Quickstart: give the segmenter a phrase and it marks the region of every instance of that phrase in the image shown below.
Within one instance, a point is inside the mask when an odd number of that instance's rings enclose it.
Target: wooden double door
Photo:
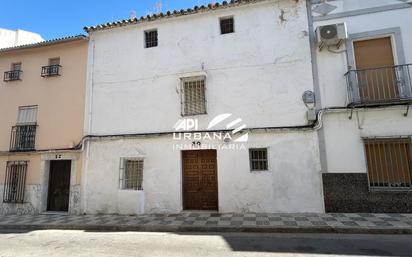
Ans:
[[[182,152],[183,176],[183,209],[188,210],[218,210],[218,193],[217,170],[217,165],[216,150],[190,150]]]
[[[50,161],[49,178],[48,196],[47,211],[63,211],[67,212],[69,207],[70,180],[71,168],[71,160],[57,160],[55,161]]]

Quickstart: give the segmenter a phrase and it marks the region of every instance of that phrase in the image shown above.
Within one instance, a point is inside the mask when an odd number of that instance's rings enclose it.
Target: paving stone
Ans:
[[[128,227],[133,226],[145,227],[146,226],[171,226],[216,227],[220,226],[229,227],[252,227],[261,228],[266,226],[275,227],[290,227],[297,228],[324,227],[347,228],[349,227],[362,228],[366,230],[378,228],[395,228],[408,229],[412,231],[412,214],[329,214],[286,214],[264,213],[195,213],[186,212],[179,214],[148,214],[136,216],[106,215],[81,215],[77,216],[59,215],[38,215],[30,216],[26,215],[20,216],[16,215],[0,216],[0,225],[73,225],[100,225],[104,226],[108,225]]]
[[[297,226],[298,225],[297,222],[293,221],[283,221],[283,224],[287,226]]]
[[[359,226],[359,224],[353,221],[342,221],[341,223],[346,226]]]
[[[328,224],[326,222],[322,221],[311,221],[311,223],[315,226],[327,226]]]

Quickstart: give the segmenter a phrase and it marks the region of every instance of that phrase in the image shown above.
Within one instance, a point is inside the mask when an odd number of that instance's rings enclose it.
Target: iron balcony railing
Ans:
[[[14,70],[12,71],[8,71],[4,72],[4,81],[8,82],[9,81],[21,80],[20,79],[22,71],[20,70]]]
[[[41,70],[41,76],[43,77],[58,76],[60,75],[59,71],[61,66],[59,65],[51,65],[47,66],[43,66]]]
[[[412,101],[411,64],[407,64],[401,65],[383,67],[357,70],[350,70],[345,74],[347,82],[349,102],[349,105],[362,105],[381,104],[396,103]]]
[[[12,127],[11,133],[10,146],[10,151],[30,151],[35,149],[35,143],[36,131],[37,125],[17,125]]]

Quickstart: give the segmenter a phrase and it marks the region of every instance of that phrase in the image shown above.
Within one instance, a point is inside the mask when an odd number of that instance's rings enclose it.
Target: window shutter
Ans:
[[[37,106],[30,106],[28,107],[20,107],[19,110],[17,124],[35,124],[37,121]]]

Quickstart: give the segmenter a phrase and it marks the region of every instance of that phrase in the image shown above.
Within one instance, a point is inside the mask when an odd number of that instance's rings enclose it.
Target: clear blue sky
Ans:
[[[129,18],[131,11],[134,9],[138,17],[155,12],[157,2],[161,2],[162,11],[172,10],[192,7],[195,5],[208,4],[212,0],[109,0],[0,0],[0,28],[15,29],[21,29],[35,32],[40,34],[46,39],[54,38],[78,34],[85,34],[83,27],[112,21],[120,19],[125,19]]]

